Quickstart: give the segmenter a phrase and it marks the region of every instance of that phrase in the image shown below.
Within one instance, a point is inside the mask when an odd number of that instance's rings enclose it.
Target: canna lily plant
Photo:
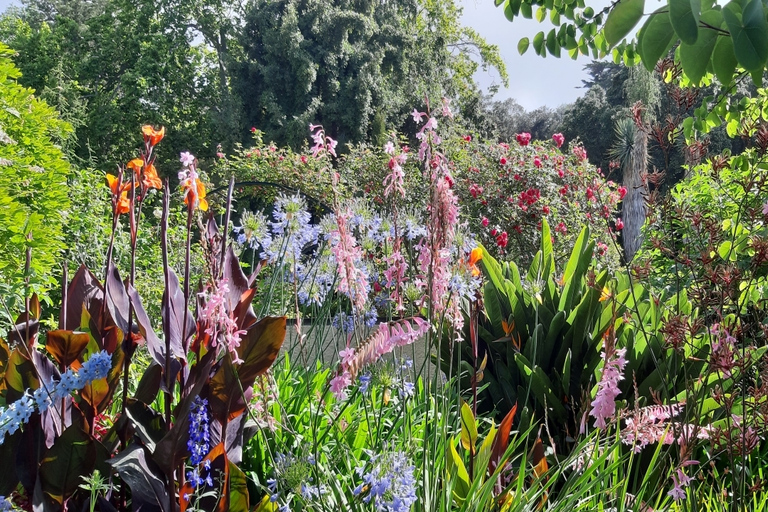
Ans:
[[[82,266],[63,288],[57,329],[42,332],[39,301],[33,296],[0,346],[0,457],[5,461],[16,461],[0,474],[0,496],[17,491],[28,497],[36,511],[81,510],[92,498],[78,487],[95,471],[112,477],[112,490],[89,506],[105,510],[185,511],[192,508],[207,510],[250,510],[244,474],[235,466],[241,459],[247,409],[254,381],[274,363],[285,337],[286,317],[257,317],[252,306],[257,271],[246,277],[227,239],[226,229],[220,231],[212,217],[201,235],[209,274],[206,285],[194,296],[190,291],[189,259],[192,218],[207,207],[204,189],[191,162],[183,162],[188,183],[182,182],[189,213],[184,286],[168,264],[169,186],[161,181],[154,165],[154,146],[161,141],[166,131],[146,126],[142,129],[145,144],[141,156],[107,179],[113,199],[113,227],[127,214],[131,237],[131,271],[125,280],[112,262],[110,243],[102,280]],[[161,231],[164,273],[161,332],[156,332],[134,285],[136,242],[143,204],[152,190],[162,191]],[[140,345],[145,347],[152,361],[130,397],[128,384],[132,358]]]

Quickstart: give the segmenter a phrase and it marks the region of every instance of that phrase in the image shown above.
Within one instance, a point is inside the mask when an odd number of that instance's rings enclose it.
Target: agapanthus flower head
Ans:
[[[238,241],[241,245],[246,245],[255,250],[260,249],[263,251],[268,250],[272,243],[272,239],[270,231],[270,224],[265,215],[261,212],[255,212],[245,211],[241,216],[241,222],[240,226],[235,226],[234,231],[239,234]]]
[[[416,501],[416,480],[414,476],[414,468],[405,452],[395,451],[378,454],[371,454],[368,464],[357,468],[357,474],[361,477],[362,481],[353,491],[355,495],[361,496],[365,503],[372,504],[379,510],[390,512],[408,512]]]

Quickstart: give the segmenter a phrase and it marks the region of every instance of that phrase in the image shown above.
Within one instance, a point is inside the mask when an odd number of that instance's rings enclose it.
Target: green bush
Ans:
[[[0,44],[0,284],[0,293],[10,302],[25,295],[25,278],[30,291],[44,295],[55,281],[56,269],[64,246],[62,229],[67,220],[70,204],[67,185],[70,168],[58,144],[72,130],[68,124],[60,120],[55,110],[34,96],[33,91],[17,84],[20,73],[11,60],[14,52]],[[32,251],[29,272],[25,271],[27,251]],[[10,311],[16,309],[9,304]]]

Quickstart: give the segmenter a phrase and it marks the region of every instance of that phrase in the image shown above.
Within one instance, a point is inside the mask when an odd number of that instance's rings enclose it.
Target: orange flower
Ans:
[[[208,207],[208,203],[206,199],[206,191],[203,182],[196,178],[194,178],[194,188],[191,184],[191,179],[182,180],[182,188],[185,190],[184,203],[198,208],[203,211],[207,211]]]
[[[140,173],[143,166],[143,160],[140,158],[135,158],[129,162],[126,166],[129,170],[130,169],[136,173]]]
[[[144,142],[149,142],[151,146],[154,146],[162,140],[165,134],[165,128],[161,126],[160,130],[156,130],[150,125],[144,125],[142,128],[142,133],[144,137]]]
[[[142,174],[142,183],[145,187],[149,188],[162,189],[162,182],[158,175],[155,167],[150,163],[146,168]]]
[[[131,186],[129,183],[120,183],[115,175],[107,174],[106,176],[108,184],[114,197],[118,197],[116,209],[117,215],[128,213],[130,209],[130,200],[128,196]]]
[[[479,276],[481,273],[476,264],[483,258],[482,250],[479,246],[471,250],[469,261],[468,265],[471,271],[472,276],[475,277]]]

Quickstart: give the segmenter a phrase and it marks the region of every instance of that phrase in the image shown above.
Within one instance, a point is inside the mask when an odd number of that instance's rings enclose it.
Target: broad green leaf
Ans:
[[[670,22],[680,40],[685,44],[692,45],[698,40],[698,24],[701,7],[700,0],[669,0],[668,6]]]
[[[230,476],[229,485],[229,506],[228,510],[231,512],[248,512],[249,508],[249,495],[247,485],[247,480],[245,474],[233,462],[228,461],[229,472]]]
[[[523,17],[527,19],[532,19],[533,17],[532,8],[531,4],[526,2],[522,2],[520,6],[520,12]]]
[[[749,72],[761,71],[768,59],[768,25],[761,0],[749,0],[742,12],[739,4],[733,0],[722,9],[723,16],[733,40],[734,54],[739,64]]]
[[[495,0],[495,6],[497,7],[501,5],[503,3],[505,3],[505,0]]]
[[[554,56],[559,58],[560,54],[560,46],[557,41],[556,37],[556,33],[553,28],[547,35],[546,40],[546,47],[549,53]]]
[[[461,442],[463,447],[473,455],[476,453],[476,445],[478,434],[476,420],[470,407],[467,403],[462,400],[461,411],[460,409],[461,419]]]
[[[610,47],[614,46],[620,41],[637,25],[643,14],[645,0],[620,0],[610,12],[606,20],[604,28],[604,33],[606,41]]]
[[[535,14],[536,19],[539,23],[543,22],[546,17],[546,9],[544,6],[540,6],[536,11],[536,16]]]
[[[528,37],[523,37],[518,43],[517,48],[520,55],[526,54],[525,53],[529,47],[530,43],[530,41]]]
[[[668,52],[672,44],[675,34],[668,15],[666,7],[662,7],[650,15],[648,19],[641,29],[638,37],[637,50],[647,70],[652,71],[655,67],[656,63]]]
[[[458,480],[454,488],[454,492],[458,498],[462,501],[465,499],[469,491],[470,485],[469,476],[465,466],[455,447],[455,443],[452,439],[448,444],[448,455],[446,458],[446,468],[450,477],[455,468]]]
[[[703,30],[699,33],[694,45],[692,45],[682,42],[680,46],[680,58],[683,69],[686,75],[694,85],[698,85],[704,75],[707,71],[718,36],[717,32],[713,30]],[[702,14],[701,20],[709,25],[717,27],[722,24],[722,14],[718,11],[711,10]]]
[[[537,55],[541,56],[545,54],[544,49],[544,45],[545,35],[543,31],[539,31],[534,37],[533,42],[534,49]]]

